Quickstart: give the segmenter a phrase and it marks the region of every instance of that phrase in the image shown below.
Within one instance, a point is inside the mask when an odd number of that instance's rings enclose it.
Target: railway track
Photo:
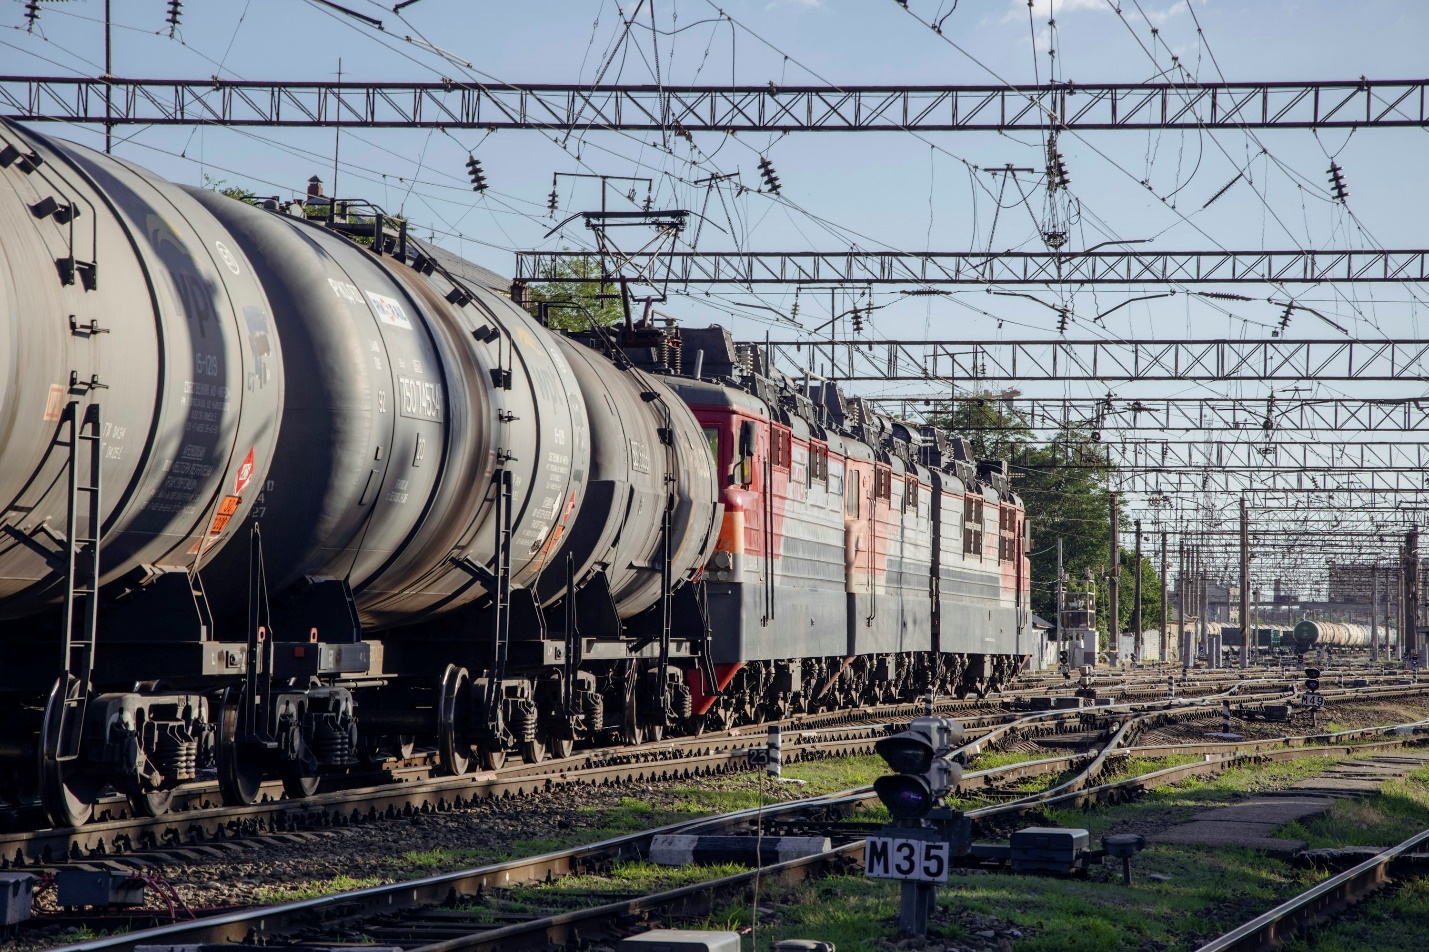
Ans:
[[[1339,915],[1394,881],[1413,876],[1429,876],[1429,830],[1425,830],[1363,862],[1319,884],[1235,929],[1201,946],[1197,952],[1257,952],[1278,947],[1300,930]]]
[[[746,886],[754,875],[780,877],[812,875],[856,863],[862,843],[857,830],[827,854],[641,897],[633,896],[518,922],[477,921],[490,913],[465,907],[487,890],[550,880],[640,856],[656,832],[732,832],[748,827],[754,811],[746,810],[642,832],[537,857],[274,907],[233,913],[69,946],[70,950],[129,950],[140,944],[178,945],[263,941],[284,937],[315,943],[337,936],[434,952],[459,949],[524,948],[541,941],[569,942],[659,910],[696,911]],[[1109,740],[1094,754],[1074,753],[965,774],[960,791],[965,794],[1035,776],[1071,771],[1070,778],[1040,793],[968,812],[978,823],[1001,823],[1045,809],[1120,800],[1145,789],[1218,772],[1250,760],[1280,760],[1336,752],[1388,749],[1416,742],[1427,722],[1263,741],[1123,747],[1133,732],[1165,719],[1193,719],[1214,713],[1202,706],[1140,710],[1124,705],[1103,711],[1116,722]],[[761,818],[766,827],[784,822],[831,821],[850,816],[876,799],[868,788],[766,807]],[[1171,752],[1202,754],[1204,760],[1099,785],[1093,783],[1108,763],[1124,757],[1159,757]],[[1002,737],[1062,721],[1066,712],[1031,713],[997,729]],[[991,731],[963,748],[971,753],[988,745]],[[1397,691],[1383,687],[1369,696],[1399,696]]]
[[[588,750],[564,759],[512,765],[497,771],[442,777],[427,759],[393,763],[352,786],[301,799],[284,799],[280,782],[265,784],[261,801],[249,806],[222,806],[216,783],[193,785],[176,798],[174,811],[159,817],[129,816],[124,797],[106,798],[96,820],[77,828],[19,828],[25,815],[10,815],[11,831],[0,833],[0,856],[6,866],[43,867],[68,861],[95,861],[132,852],[197,844],[235,837],[374,822],[420,812],[443,812],[479,799],[524,796],[572,783],[603,785],[706,776],[752,767],[763,747],[769,726],[761,724],[630,747]],[[892,725],[925,712],[925,705],[904,703],[859,710],[804,714],[779,721],[789,761],[867,754]],[[1005,692],[996,699],[941,701],[935,711],[961,719],[971,739],[987,736],[995,743],[1023,715],[1005,707],[1049,695],[1042,686]],[[1166,691],[1158,682],[1121,679],[1107,688],[1124,690],[1128,699],[1115,705],[1047,711],[1036,724],[1043,733],[1077,725],[1082,718],[1109,716],[1144,698],[1163,699]],[[1238,686],[1239,705],[1254,707],[1268,702],[1247,697],[1254,690],[1278,700],[1285,690],[1283,680],[1202,677],[1185,686],[1181,702],[1220,697],[1229,686]]]

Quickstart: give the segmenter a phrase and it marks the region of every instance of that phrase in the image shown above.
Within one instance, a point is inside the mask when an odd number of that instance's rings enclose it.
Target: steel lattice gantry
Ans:
[[[628,278],[652,285],[822,285],[829,284],[927,286],[941,285],[1006,286],[1010,285],[1285,284],[1418,282],[1429,280],[1429,250],[1342,250],[1200,251],[1168,252],[1125,250],[1070,252],[916,252],[894,251],[665,252],[624,256]],[[601,253],[569,251],[521,251],[517,252],[516,279],[537,282],[583,281],[604,271]]]
[[[1018,424],[1035,431],[1074,429],[1103,430],[1124,433],[1145,430],[1164,432],[1196,432],[1213,431],[1293,433],[1319,432],[1362,433],[1429,432],[1429,396],[1423,399],[1283,398],[1172,397],[1168,398],[1006,397],[993,392],[984,396],[927,392],[915,395],[864,397],[868,401],[905,416],[912,411],[924,416],[949,413],[955,405],[977,402],[1004,409]],[[961,431],[1008,431],[1007,423],[982,428],[961,424]]]
[[[1181,441],[1148,439],[1140,440],[1112,438],[1092,445],[1097,453],[1106,453],[1117,470],[1242,470],[1247,471],[1284,470],[1309,473],[1373,470],[1383,472],[1396,471],[1429,473],[1429,446],[1421,442],[1346,442],[1318,440],[1283,442],[1208,440]],[[1077,451],[1072,451],[1069,465],[1077,466]],[[1099,465],[1088,459],[1087,466]]]
[[[460,82],[287,82],[0,76],[0,109],[11,119],[161,125],[304,126],[524,129],[605,129],[631,131],[721,132],[982,131],[1045,130],[1051,123],[1068,130],[1155,129],[1429,127],[1429,79],[1234,83],[1057,84],[1024,86],[672,86],[511,84]]]
[[[1429,381],[1429,340],[1274,339],[1262,340],[1112,340],[954,341],[870,340],[823,342],[814,340],[769,342],[776,365],[807,368],[812,361],[827,357],[833,364],[826,375],[835,380],[884,382],[939,381],[952,385],[971,386],[989,381],[1086,381],[1109,382],[1152,381]],[[899,393],[884,393],[885,398],[904,399]]]
[[[1352,494],[1402,495],[1420,495],[1429,493],[1429,473],[1409,470],[1336,470],[1310,472],[1268,467],[1253,469],[1195,469],[1163,467],[1152,469],[1134,469],[1110,474],[1108,482],[1110,490],[1121,492],[1136,492],[1156,496],[1211,494],[1238,494],[1256,491],[1271,493],[1315,493],[1330,497],[1325,505],[1353,505]]]

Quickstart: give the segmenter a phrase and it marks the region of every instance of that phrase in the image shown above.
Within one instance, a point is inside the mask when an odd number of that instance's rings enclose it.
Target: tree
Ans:
[[[234,199],[252,204],[256,197],[256,193],[238,186],[230,186],[226,184],[227,179],[215,179],[204,172],[203,177],[203,187]]]
[[[533,284],[528,287],[529,299],[534,302],[549,302],[554,305],[548,311],[550,327],[560,330],[581,330],[589,328],[592,320],[598,325],[607,326],[624,322],[624,309],[619,298],[619,286],[614,284],[601,285],[599,265],[582,259],[575,264],[559,263],[542,276],[547,280],[576,278],[580,280]]]

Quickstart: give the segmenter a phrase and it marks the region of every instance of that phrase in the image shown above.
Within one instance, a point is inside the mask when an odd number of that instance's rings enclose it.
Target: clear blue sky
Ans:
[[[1420,0],[1116,0],[1004,0],[840,0],[574,0],[504,3],[421,0],[394,16],[390,4],[345,0],[346,5],[384,21],[381,32],[310,0],[190,0],[175,39],[168,38],[163,0],[115,0],[115,73],[122,76],[313,80],[343,78],[429,81],[442,76],[516,82],[655,82],[678,82],[760,84],[937,84],[1047,81],[1134,82],[1158,78],[1251,80],[1417,78],[1429,71],[1429,5]],[[1046,213],[1040,176],[1026,176],[1027,207],[990,175],[987,166],[1043,166],[1043,142],[1036,134],[695,135],[694,141],[596,131],[554,143],[549,134],[371,130],[342,134],[340,191],[365,196],[434,230],[439,241],[492,268],[510,274],[513,248],[581,246],[588,238],[578,226],[547,241],[546,196],[557,171],[652,176],[656,206],[703,209],[725,233],[704,228],[700,247],[712,249],[1040,249],[1037,220]],[[1150,240],[1164,250],[1424,246],[1429,194],[1422,181],[1429,132],[1412,129],[1315,134],[1309,131],[1091,132],[1061,139],[1081,215],[1070,231],[1074,250],[1113,238]],[[310,174],[332,179],[332,130],[126,129],[116,153],[185,183],[221,180],[262,193],[298,194]],[[1069,337],[1267,337],[1281,311],[1267,302],[1212,303],[1182,295],[1123,307],[1098,327],[1090,318],[1137,291],[1038,292],[1075,310]],[[969,291],[945,298],[908,300],[879,292],[873,336],[1048,337],[1057,317],[1036,303]],[[20,1],[0,2],[0,70],[7,73],[99,74],[102,0],[45,1],[37,28],[27,33]],[[1419,336],[1429,289],[1394,286],[1290,289],[1360,337]],[[764,336],[770,314],[733,302],[760,302],[789,313],[793,291],[677,296],[665,308],[693,322],[726,321],[745,337]],[[752,190],[759,155],[771,157],[784,183],[782,200],[752,191],[710,193],[689,183],[714,171],[735,172]],[[560,214],[600,205],[595,184],[561,180]],[[1137,392],[1264,396],[1255,384],[1145,389]],[[1349,210],[1329,199],[1325,175],[1332,156],[1344,167],[1351,192]],[[470,191],[463,166],[470,149],[482,159],[492,189],[480,198]],[[1319,385],[1318,394],[1424,395],[1423,387],[1340,388]],[[1091,381],[1028,388],[1038,394],[1102,394],[1107,387]],[[800,317],[812,325],[826,319],[828,293],[803,295]],[[1331,337],[1335,331],[1300,311],[1289,329],[1293,336]],[[94,145],[94,129],[50,129]],[[1201,205],[1242,171],[1245,175],[1208,209]],[[1261,298],[1273,289],[1239,288]],[[924,22],[939,21],[946,40]]]

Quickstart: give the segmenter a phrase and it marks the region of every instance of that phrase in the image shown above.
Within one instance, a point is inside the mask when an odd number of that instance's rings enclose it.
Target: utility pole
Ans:
[[[1108,625],[1109,631],[1108,650],[1115,653],[1119,652],[1119,572],[1120,566],[1118,528],[1118,493],[1109,493],[1110,515],[1108,589]]]
[[[1178,628],[1179,638],[1178,645],[1184,672],[1189,667],[1188,654],[1188,641],[1185,627],[1186,623],[1187,571],[1186,547],[1184,537],[1179,538],[1178,604]]]
[[[1249,623],[1249,572],[1250,560],[1248,530],[1248,513],[1246,499],[1242,494],[1240,501],[1240,624],[1242,636],[1240,666],[1244,671],[1249,665],[1249,659],[1255,643],[1255,635]]]
[[[1383,616],[1384,637],[1386,650],[1385,655],[1386,660],[1394,660],[1394,655],[1391,628],[1393,595],[1390,585],[1391,581],[1390,573],[1387,569],[1385,577]],[[1402,641],[1399,654],[1402,659]]]
[[[1370,567],[1371,583],[1370,621],[1371,633],[1371,662],[1379,662],[1379,647],[1377,619],[1379,587],[1379,576],[1377,564]]]
[[[1167,602],[1168,588],[1167,574],[1168,570],[1167,531],[1163,529],[1161,536],[1160,581],[1161,604],[1159,642],[1159,660],[1163,663],[1169,662],[1168,653],[1167,625],[1169,607]]]
[[[1420,596],[1419,532],[1416,525],[1407,532],[1403,573],[1404,572],[1405,607],[1404,612],[1406,621],[1401,638],[1411,659],[1418,658],[1422,664],[1422,647],[1419,642]]]
[[[1141,519],[1136,519],[1134,523],[1135,531],[1134,588],[1134,604],[1132,617],[1133,661],[1140,661],[1142,653],[1141,641],[1143,629],[1142,618],[1142,542]]]
[[[1056,577],[1055,600],[1055,621],[1057,640],[1059,644],[1065,643],[1065,634],[1063,614],[1064,608],[1064,579],[1063,556],[1063,540],[1058,538],[1056,544]],[[1071,650],[1059,648],[1059,652],[1063,650]]]
[[[104,35],[105,57],[104,69],[106,82],[105,93],[105,108],[106,114],[105,133],[105,153],[110,154],[112,150],[112,85],[109,81],[112,77],[112,39],[111,0],[105,0],[104,11]]]

